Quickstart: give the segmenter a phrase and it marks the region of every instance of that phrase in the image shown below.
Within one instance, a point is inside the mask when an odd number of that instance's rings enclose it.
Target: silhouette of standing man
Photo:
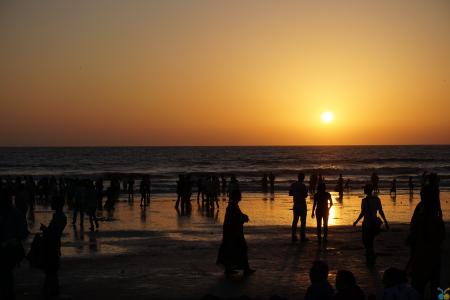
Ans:
[[[293,242],[297,241],[297,233],[296,235],[298,221],[300,217],[301,224],[300,229],[301,242],[309,241],[308,240],[305,235],[307,214],[307,210],[306,199],[308,195],[308,190],[303,182],[304,182],[305,175],[302,173],[298,173],[298,181],[294,183],[290,186],[289,195],[293,197],[293,203],[294,201],[293,210],[292,237]]]

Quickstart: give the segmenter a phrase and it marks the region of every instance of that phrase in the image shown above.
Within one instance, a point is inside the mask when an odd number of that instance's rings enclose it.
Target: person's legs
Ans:
[[[371,233],[369,228],[363,228],[362,234],[363,242],[366,252],[366,259],[367,263],[372,264],[374,263],[375,259],[374,244],[374,240],[375,236]]]
[[[300,214],[301,228],[300,226],[301,240],[303,241],[307,241],[306,234],[306,229],[307,211],[306,206],[301,208]]]
[[[72,221],[72,225],[75,225],[76,223],[77,218],[78,210],[77,208],[73,208],[73,214]]]
[[[292,241],[296,241],[297,239],[297,233],[296,235],[298,221],[300,216],[300,214],[294,207],[293,212],[293,220],[291,229],[292,237]]]
[[[322,216],[321,214],[317,214],[317,212],[316,211],[316,215],[317,229],[316,227],[317,233],[317,237],[320,242],[322,238]]]
[[[328,217],[329,217],[328,213],[327,213],[323,215],[323,219],[324,235],[324,240],[327,240],[328,230]]]

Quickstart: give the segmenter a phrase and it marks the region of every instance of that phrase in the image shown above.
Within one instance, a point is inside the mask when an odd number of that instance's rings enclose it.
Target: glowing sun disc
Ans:
[[[322,112],[321,118],[324,123],[331,123],[333,121],[334,117],[332,113],[328,111],[323,113]]]

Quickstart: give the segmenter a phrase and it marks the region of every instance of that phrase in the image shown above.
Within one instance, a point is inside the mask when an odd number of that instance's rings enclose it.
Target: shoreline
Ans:
[[[336,226],[330,228],[329,243],[319,246],[314,237],[315,228],[307,228],[307,233],[311,241],[306,243],[290,243],[290,226],[248,226],[244,227],[249,249],[249,260],[251,267],[257,270],[255,274],[247,278],[238,275],[230,279],[225,279],[221,268],[214,265],[221,239],[221,229],[218,225],[210,230],[198,231],[179,231],[181,238],[159,231],[149,232],[135,232],[131,235],[139,239],[117,239],[116,243],[128,249],[127,253],[110,255],[104,254],[73,257],[62,257],[60,275],[62,296],[72,299],[94,299],[99,297],[111,299],[122,299],[126,297],[134,299],[199,299],[208,294],[227,298],[245,295],[260,299],[267,299],[272,295],[277,295],[291,299],[302,299],[309,284],[308,271],[313,260],[322,259],[329,263],[330,271],[329,281],[333,286],[337,269],[348,269],[354,273],[358,283],[367,294],[380,294],[382,271],[391,266],[403,268],[406,264],[409,250],[404,244],[409,225],[391,223],[391,231],[382,233],[376,240],[377,263],[374,269],[369,269],[365,266],[360,227]],[[15,271],[17,299],[34,299],[38,296],[43,279],[42,271],[28,269],[27,262],[23,262],[21,267]],[[450,287],[450,257],[443,254],[450,253],[450,227],[447,223],[446,239],[442,252],[442,274],[441,283]],[[109,233],[84,232],[84,238],[93,246],[93,239]]]

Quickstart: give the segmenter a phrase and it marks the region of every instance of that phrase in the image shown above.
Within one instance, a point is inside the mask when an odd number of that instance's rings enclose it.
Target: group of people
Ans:
[[[27,214],[35,208],[35,202],[45,205],[50,204],[54,212],[52,219],[48,225],[41,225],[40,243],[33,241],[28,258],[32,260],[41,259],[36,265],[46,273],[46,279],[43,290],[43,295],[52,296],[59,294],[58,276],[61,236],[67,222],[63,209],[65,204],[72,210],[72,224],[75,226],[78,216],[82,227],[85,212],[89,218],[91,230],[98,229],[97,210],[112,210],[122,191],[128,193],[129,202],[134,198],[134,179],[130,177],[124,182],[122,190],[119,179],[111,179],[108,188],[104,188],[103,179],[57,179],[53,177],[39,180],[36,184],[32,177],[28,176],[23,178],[0,180],[0,258],[2,266],[0,273],[0,291],[1,299],[13,299],[12,279],[13,269],[26,255],[21,243],[28,235]],[[419,295],[423,295],[427,284],[436,294],[440,273],[440,251],[445,235],[445,230],[440,203],[439,179],[436,174],[423,174],[420,194],[421,200],[415,210],[411,221],[410,232],[407,243],[410,248],[410,259],[404,271],[410,275],[412,285]],[[239,205],[242,195],[238,180],[232,175],[229,182],[225,176],[208,175],[197,177],[197,203],[209,207],[219,206],[218,201],[220,194],[228,196],[229,201],[224,220],[222,241],[216,263],[223,265],[227,276],[235,274],[237,270],[243,270],[246,276],[255,272],[249,265],[243,226],[250,218],[240,210]],[[289,195],[293,197],[292,241],[296,242],[300,236],[302,243],[310,240],[306,237],[307,199],[310,193],[314,201],[310,216],[316,219],[318,243],[323,243],[328,241],[328,219],[330,209],[333,205],[333,199],[327,188],[324,176],[310,176],[309,188],[304,184],[305,175],[299,172],[297,180],[289,187]],[[361,211],[352,226],[356,226],[362,220],[362,241],[365,248],[367,265],[371,266],[375,263],[376,255],[374,248],[375,237],[381,232],[382,223],[389,230],[389,224],[384,214],[380,198],[376,195],[378,180],[377,176],[372,175],[370,182],[363,187],[365,195],[361,203]],[[193,181],[189,175],[180,175],[177,185],[176,208],[190,209],[193,186]],[[140,182],[141,206],[147,206],[150,200],[151,184],[149,176],[144,176]],[[336,299],[348,299],[338,297],[340,286],[353,285],[354,281],[349,273],[338,272],[341,283],[336,282],[337,294],[332,293]],[[312,287],[320,276],[316,269],[324,271],[324,266],[319,263],[313,266],[311,277]],[[348,184],[340,174],[336,187],[340,195]],[[307,291],[307,299],[318,299],[308,295],[315,295],[313,287]],[[269,176],[270,187],[274,185],[275,175]],[[38,248],[46,255],[35,255]],[[411,192],[414,188],[410,178],[409,184]],[[297,230],[299,219],[301,223],[298,237]],[[331,290],[324,287],[321,292]],[[356,288],[352,293],[359,293]],[[106,195],[106,203],[102,201]]]
[[[0,299],[15,299],[13,280],[13,272],[15,267],[27,256],[31,262],[45,273],[45,282],[42,290],[42,294],[45,298],[49,298],[59,295],[59,289],[58,276],[61,241],[61,237],[64,229],[67,223],[67,219],[63,211],[65,200],[59,193],[53,191],[53,196],[45,195],[50,203],[54,213],[51,220],[48,225],[41,225],[41,234],[35,237],[36,242],[33,241],[34,249],[27,254],[22,244],[29,234],[27,219],[27,208],[34,209],[33,202],[30,195],[25,198],[32,202],[25,202],[29,205],[25,207],[22,202],[24,195],[30,191],[24,192],[23,182],[16,181],[17,185],[11,185],[10,182],[5,184],[0,180],[0,281]]]
[[[410,249],[410,258],[404,270],[389,269],[385,273],[386,295],[384,299],[423,299],[426,286],[430,285],[431,296],[437,296],[441,267],[441,249],[445,236],[445,229],[440,202],[439,178],[436,173],[423,174],[422,185],[420,193],[421,200],[416,207],[410,223],[410,231],[406,242]],[[224,266],[226,277],[235,274],[237,270],[243,270],[245,275],[253,274],[254,270],[249,267],[246,243],[242,226],[249,221],[249,217],[241,211],[238,204],[241,199],[241,193],[237,184],[237,188],[233,193],[229,193],[229,202],[226,212],[223,227],[223,237],[216,263]],[[375,189],[372,183],[367,183],[364,188],[365,196],[362,200],[360,213],[352,226],[356,226],[362,218],[362,240],[365,250],[366,261],[369,267],[374,265],[376,258],[374,247],[375,238],[381,231],[382,223],[388,231],[389,224],[383,211],[381,200],[375,193]],[[310,274],[312,285],[308,290],[305,299],[364,299],[364,294],[356,287],[353,275],[346,271],[339,273],[336,282],[338,292],[335,296],[333,290],[326,280],[328,275],[328,267],[322,262],[315,262]],[[307,242],[306,231],[307,205],[306,200],[311,190],[304,183],[305,174],[299,172],[298,180],[290,186],[289,195],[293,197],[293,220],[291,233],[293,242],[298,241],[297,232],[298,219],[301,221],[300,232],[300,238],[302,242]],[[326,184],[323,177],[318,177],[317,189],[313,195],[314,200],[311,216],[316,217],[317,225],[317,238],[319,243],[326,242],[328,237],[328,221],[329,211],[333,204],[331,194],[326,191]],[[413,290],[406,288],[406,273],[410,276]]]

